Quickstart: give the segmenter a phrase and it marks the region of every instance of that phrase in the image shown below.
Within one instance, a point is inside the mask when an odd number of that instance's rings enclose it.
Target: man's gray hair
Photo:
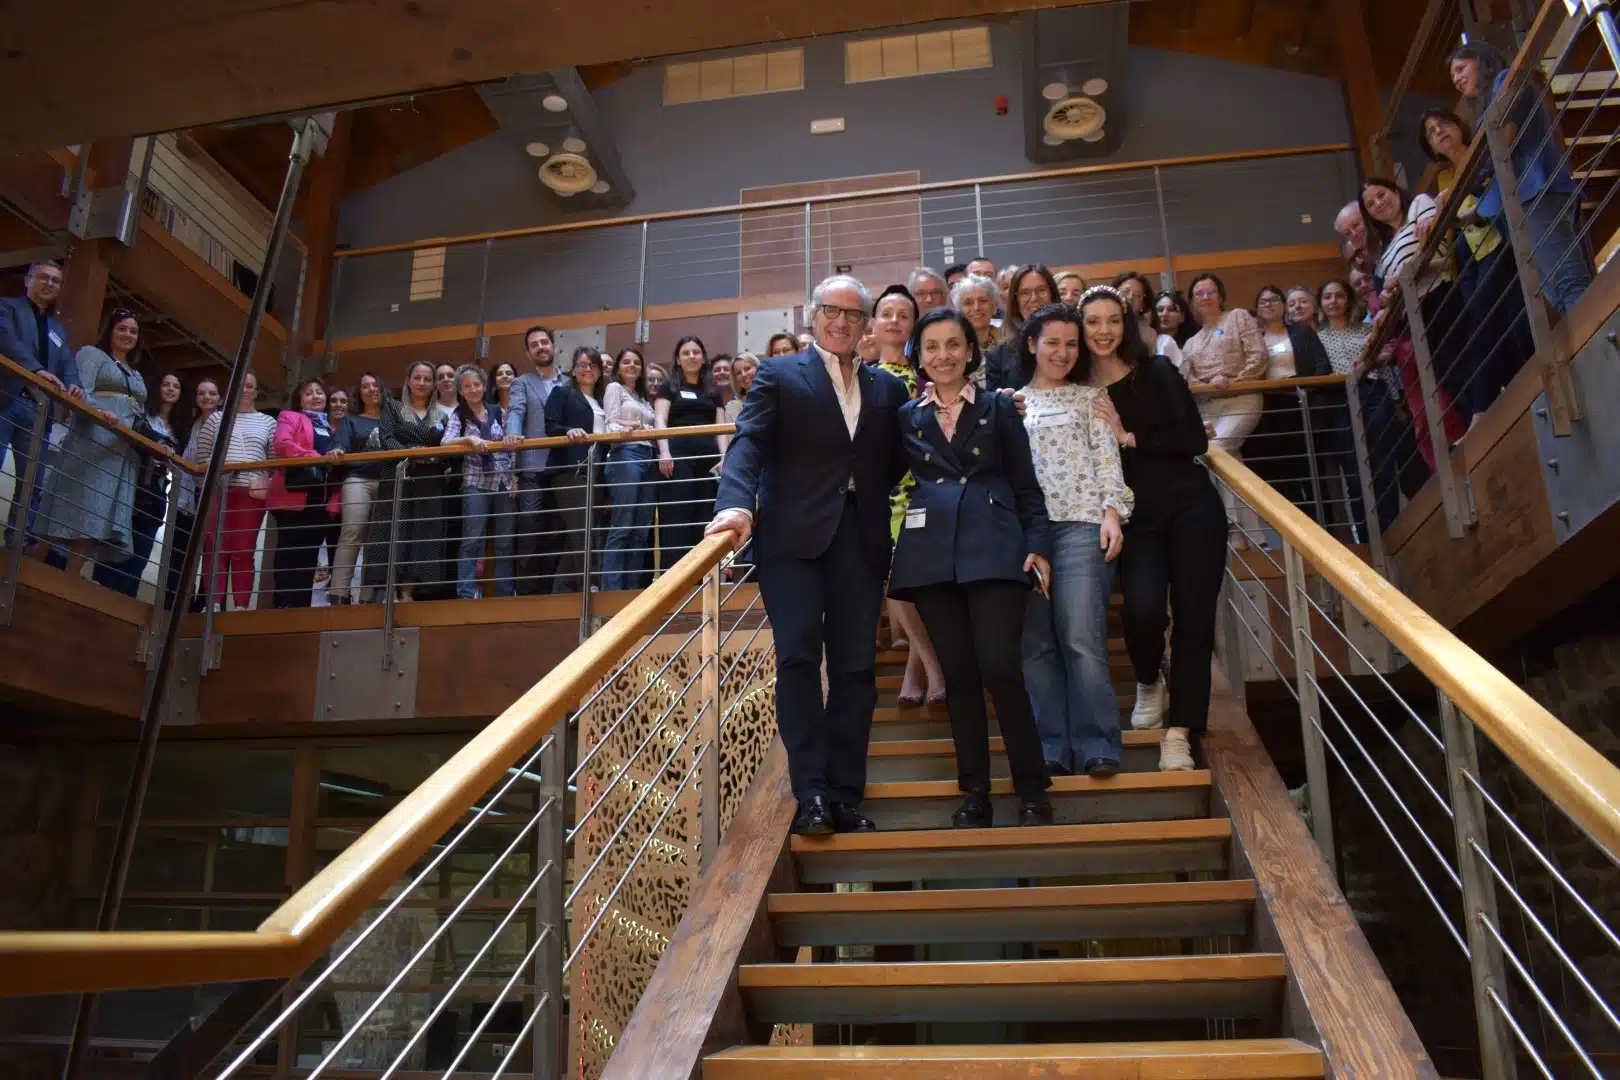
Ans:
[[[971,292],[983,292],[994,304],[999,303],[999,290],[995,281],[982,275],[970,274],[958,280],[950,292],[950,303],[953,308],[959,308],[961,300]]]
[[[1348,215],[1353,214],[1358,218],[1363,217],[1360,200],[1354,200],[1344,205],[1336,215],[1334,221],[1334,226],[1336,231],[1343,233],[1340,223]]]
[[[860,280],[849,274],[835,274],[823,280],[814,288],[811,298],[811,308],[813,309],[821,304],[824,293],[830,289],[839,288],[851,288],[860,295],[862,311],[870,311],[872,304],[870,292]]]
[[[910,271],[907,278],[907,288],[914,293],[919,281],[929,278],[937,280],[943,285],[945,281],[944,276],[930,267],[924,266],[918,266]]]

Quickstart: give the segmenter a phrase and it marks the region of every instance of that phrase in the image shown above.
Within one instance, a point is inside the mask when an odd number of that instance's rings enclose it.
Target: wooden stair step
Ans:
[[[1228,1040],[1055,1044],[880,1046],[741,1046],[709,1056],[704,1063],[703,1080],[1029,1080],[1033,1077],[1069,1077],[1090,1080],[1318,1080],[1326,1075],[1321,1051],[1295,1039]]]
[[[885,693],[881,691],[879,703],[874,712],[870,741],[874,743],[895,739],[949,739],[951,735],[947,707],[942,703],[935,705],[925,703],[917,708],[900,708],[891,702],[883,702]],[[1116,694],[1120,703],[1122,726],[1128,729],[1130,713],[1135,703],[1134,686]],[[999,734],[999,725],[993,704],[986,705],[992,735]]]
[[[781,946],[1068,942],[1088,940],[1248,936],[1257,889],[1252,879],[1014,888],[771,894],[766,900],[776,943]]]
[[[1040,1022],[1154,1020],[1216,1017],[1273,1019],[1278,1016],[1286,971],[1284,957],[1276,952],[1185,956],[999,961],[742,965],[737,980],[752,1020],[757,1023],[807,1023]]]
[[[868,783],[904,780],[948,780],[957,777],[954,741],[947,735],[933,738],[873,740],[868,747]],[[1140,772],[1157,770],[1161,732],[1126,730],[1122,731],[1122,772]],[[993,736],[990,741],[993,776],[1002,779],[1010,774],[1003,739]]]
[[[1206,769],[1182,772],[1122,773],[1107,779],[1076,776],[1054,778],[1047,792],[1058,825],[1203,817],[1209,812],[1210,774]],[[951,815],[963,797],[954,779],[868,783],[861,808],[881,829],[949,828]],[[997,821],[1010,824],[1016,821],[1018,802],[1010,779],[991,779],[991,801]]]
[[[1121,654],[1110,654],[1109,666],[1110,674],[1116,686],[1134,686],[1134,669],[1127,657]],[[879,691],[890,690],[898,691],[902,687],[903,673],[892,673],[876,675],[876,687]]]
[[[1223,817],[1198,819],[1024,828],[1011,827],[968,830],[938,829],[839,834],[823,837],[791,837],[790,846],[802,883],[938,881],[970,879],[1072,877],[1226,870],[1232,823]]]

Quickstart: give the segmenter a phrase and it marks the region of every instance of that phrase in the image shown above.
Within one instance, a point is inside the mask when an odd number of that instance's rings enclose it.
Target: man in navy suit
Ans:
[[[63,284],[63,270],[56,262],[48,261],[31,265],[25,278],[26,296],[0,299],[0,353],[60,389],[82,399],[76,364],[68,348],[67,333],[52,311]],[[8,444],[12,449],[14,474],[20,483],[27,467],[29,445],[36,414],[35,400],[20,377],[8,372],[0,376],[0,464]],[[44,479],[41,475],[29,507],[27,527],[31,530]],[[18,509],[14,501],[6,529],[8,542]]]
[[[896,411],[908,398],[903,382],[883,370],[862,364],[856,350],[871,307],[870,294],[857,279],[842,274],[823,281],[812,293],[810,316],[815,342],[801,353],[761,360],[724,463],[710,534],[732,531],[739,547],[752,535],[759,583],[777,648],[777,722],[788,754],[793,789],[799,805],[792,831],[801,835],[874,830],[874,824],[857,810],[865,788],[867,747],[875,702],[876,629],[891,555],[889,495],[905,471]],[[828,688],[824,705],[819,670],[825,652]]]

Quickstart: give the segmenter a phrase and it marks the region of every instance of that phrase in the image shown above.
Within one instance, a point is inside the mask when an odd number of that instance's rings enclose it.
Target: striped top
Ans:
[[[1397,278],[1408,262],[1420,255],[1423,245],[1416,236],[1416,227],[1419,222],[1436,217],[1439,211],[1434,199],[1428,195],[1420,193],[1411,200],[1405,224],[1393,237],[1379,258],[1375,272],[1378,279],[1386,283]],[[1437,251],[1437,258],[1430,268],[1416,272],[1415,280],[1418,296],[1422,297],[1449,278],[1449,245],[1443,240]]]
[[[263,461],[272,458],[272,444],[277,424],[277,419],[261,412],[238,413],[233,424],[230,443],[224,460],[227,464]],[[222,412],[216,411],[202,425],[197,440],[197,463],[209,462],[213,454]],[[266,470],[226,473],[231,486],[248,486],[255,477],[266,475]]]

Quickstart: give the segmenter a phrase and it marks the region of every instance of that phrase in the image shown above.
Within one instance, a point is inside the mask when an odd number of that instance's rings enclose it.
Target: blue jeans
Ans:
[[[1122,744],[1117,703],[1108,662],[1107,613],[1115,573],[1099,547],[1100,526],[1090,522],[1052,522],[1052,601],[1032,593],[1026,612],[1022,638],[1023,670],[1045,759],[1075,772],[1093,758],[1119,763]]]
[[[1544,191],[1526,201],[1526,217],[1534,264],[1546,298],[1557,311],[1567,314],[1592,282],[1592,259],[1587,239],[1577,240],[1580,193]],[[1504,222],[1503,235],[1507,235]]]
[[[613,448],[606,463],[605,476],[609,487],[611,508],[603,569],[603,588],[609,590],[635,589],[642,586],[641,571],[647,561],[647,545],[653,514],[653,464],[655,452],[651,445],[623,444]]]
[[[4,463],[6,446],[10,445],[16,490],[20,491],[28,462],[29,447],[36,415],[36,404],[26,391],[18,388],[13,397],[0,408],[0,466]],[[37,511],[47,478],[45,462],[42,462],[27,512],[26,529],[30,542],[35,538],[34,530]],[[19,507],[14,500],[5,527],[5,544],[9,546],[12,530],[15,526]],[[41,446],[46,452],[46,460],[49,460],[48,447]]]
[[[476,599],[479,595],[476,584],[478,560],[483,551],[485,526],[488,521],[494,544],[493,596],[515,596],[513,573],[513,537],[512,496],[505,492],[492,492],[469,488],[462,491],[463,514],[456,595],[462,599]]]

